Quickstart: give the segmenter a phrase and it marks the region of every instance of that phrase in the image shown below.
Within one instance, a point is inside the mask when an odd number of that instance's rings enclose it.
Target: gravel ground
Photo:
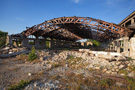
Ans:
[[[35,74],[45,69],[45,67],[44,67],[37,63],[38,64],[26,64],[24,61],[20,60],[13,60],[16,58],[9,58],[7,59],[1,59],[0,62],[0,69],[1,67],[0,74],[0,90],[4,90],[12,84],[15,84],[21,81],[22,80],[26,80],[31,78],[33,76],[28,75],[29,73],[34,74]]]

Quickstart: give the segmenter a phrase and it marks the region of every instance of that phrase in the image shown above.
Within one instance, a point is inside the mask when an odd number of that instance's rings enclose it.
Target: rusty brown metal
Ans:
[[[73,16],[75,17],[65,17],[55,18],[51,20],[49,20],[37,25],[32,26],[34,27],[28,28],[23,32],[21,33],[27,36],[34,34],[39,34],[41,36],[53,38],[59,38],[61,36],[65,39],[66,37],[66,40],[74,40],[72,41],[79,40],[85,38],[93,38],[99,40],[106,40],[110,38],[117,38],[117,35],[124,36],[127,29],[128,28],[124,28],[118,25],[113,23],[109,23],[102,20],[92,18],[88,17],[77,17]],[[93,32],[97,34],[92,34]],[[60,36],[59,37],[55,37],[58,36]],[[62,39],[61,37],[60,39]],[[57,36],[54,36],[55,35]]]

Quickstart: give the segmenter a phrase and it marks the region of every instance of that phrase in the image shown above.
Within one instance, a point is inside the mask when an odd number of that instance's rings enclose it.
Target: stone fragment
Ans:
[[[121,64],[119,67],[119,69],[125,68],[123,67],[125,66]]]
[[[123,73],[119,74],[122,76],[125,76],[125,74]]]
[[[41,56],[39,60],[42,61],[45,59],[42,57]]]
[[[120,87],[124,85],[123,84],[119,82],[116,82],[116,85]]]
[[[118,56],[116,59],[117,61],[121,61],[126,60],[126,57],[122,56]]]
[[[135,77],[135,73],[133,72],[132,72],[127,75],[130,77]]]
[[[101,68],[99,67],[95,67],[96,70],[97,68],[97,70]]]
[[[29,73],[28,72],[28,76],[31,76],[33,74]]]

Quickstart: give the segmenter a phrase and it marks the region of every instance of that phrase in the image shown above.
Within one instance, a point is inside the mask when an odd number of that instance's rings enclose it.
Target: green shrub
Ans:
[[[12,85],[7,89],[10,90],[18,90],[22,89],[30,83],[30,81],[26,81],[22,80],[16,85]]]
[[[6,32],[0,31],[0,48],[4,46],[6,42],[6,38],[8,33]]]
[[[128,59],[129,60],[133,60],[130,56]]]
[[[114,84],[115,81],[111,79],[107,78],[105,79],[100,80],[101,87],[105,88],[109,88],[110,86]]]
[[[37,56],[35,53],[35,47],[33,45],[32,50],[29,54],[29,60],[33,61],[34,60],[38,57]]]

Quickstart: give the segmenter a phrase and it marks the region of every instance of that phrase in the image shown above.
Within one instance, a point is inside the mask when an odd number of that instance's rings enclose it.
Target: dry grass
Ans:
[[[122,83],[125,85],[123,86],[117,86],[116,83],[117,80],[109,78],[103,77],[84,77],[83,74],[76,74],[69,71],[66,71],[64,76],[59,77],[59,75],[53,76],[52,79],[59,80],[61,83],[62,81],[62,87],[66,87],[66,89],[73,90],[85,90],[83,89],[88,90],[135,90],[135,82],[134,84],[135,80],[134,79],[128,78],[126,76],[125,80],[126,78],[126,82],[124,83],[120,81],[117,81]]]
[[[28,59],[28,55],[24,54],[19,54],[21,55],[15,56],[17,57],[13,59],[14,61],[19,60],[27,61]]]

